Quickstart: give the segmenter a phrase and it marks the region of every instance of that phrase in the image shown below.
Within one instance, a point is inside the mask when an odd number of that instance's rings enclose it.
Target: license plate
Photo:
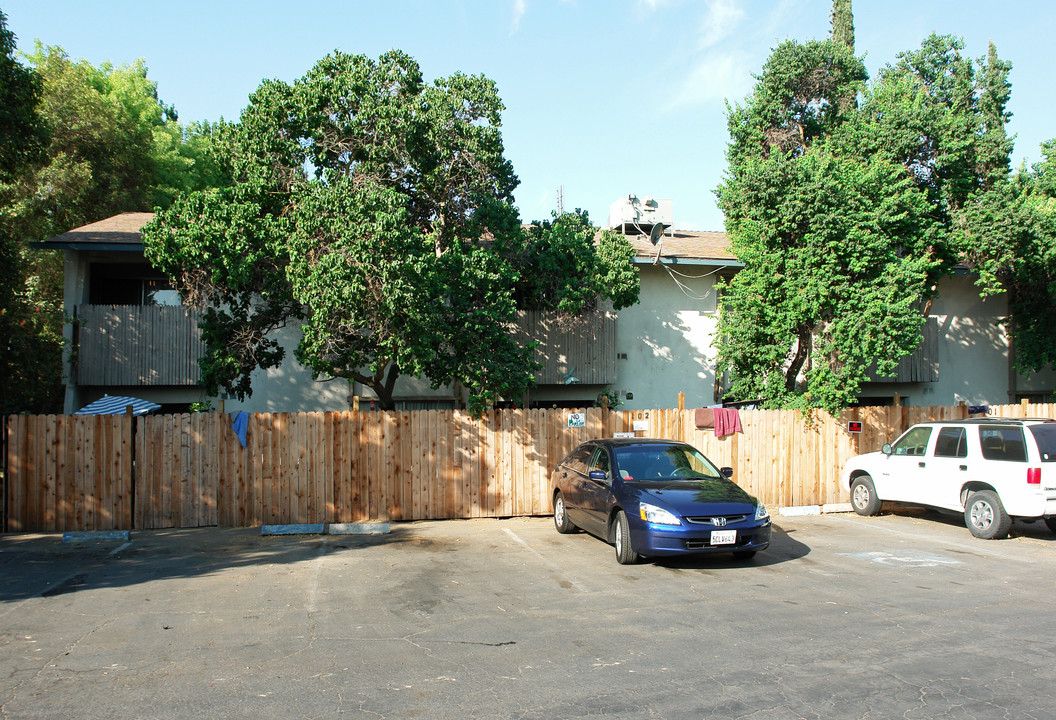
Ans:
[[[726,530],[724,531],[712,531],[710,541],[711,545],[717,545],[732,544],[736,543],[737,535],[737,530]]]

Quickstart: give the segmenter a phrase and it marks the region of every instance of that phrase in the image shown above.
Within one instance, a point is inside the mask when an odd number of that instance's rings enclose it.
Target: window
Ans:
[[[966,432],[964,428],[958,427],[945,427],[940,429],[936,441],[934,455],[937,457],[946,457],[963,458],[967,456]]]
[[[909,430],[908,432],[896,441],[893,447],[893,454],[897,455],[914,456],[922,456],[925,454],[930,437],[932,432],[932,428],[927,426],[919,426]]]
[[[1041,425],[1032,425],[1029,428],[1037,444],[1040,454],[1042,462],[1056,462],[1056,423],[1050,424],[1046,423]]]
[[[608,452],[603,448],[598,448],[593,457],[589,469],[591,472],[596,471],[600,471],[608,474],[611,466]]]
[[[660,478],[720,478],[721,474],[717,468],[698,452],[685,446],[673,445],[646,444],[620,447],[616,449],[616,463],[624,479],[652,480]]]
[[[588,471],[588,465],[594,450],[594,446],[585,446],[576,450],[574,454],[570,456],[567,465],[574,471],[585,475]]]
[[[89,305],[181,305],[181,299],[164,275],[147,264],[127,263],[91,263],[89,273]]]
[[[1000,460],[1026,462],[1026,451],[1022,429],[1017,427],[980,427],[980,441],[983,457],[989,460]]]

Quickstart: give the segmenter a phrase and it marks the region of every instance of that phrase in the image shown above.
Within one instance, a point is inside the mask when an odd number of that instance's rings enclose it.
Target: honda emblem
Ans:
[[[713,517],[713,524],[716,526],[721,527],[725,526],[727,521],[725,517]]]

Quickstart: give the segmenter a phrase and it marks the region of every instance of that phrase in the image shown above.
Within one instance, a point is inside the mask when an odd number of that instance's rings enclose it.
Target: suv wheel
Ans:
[[[869,516],[877,514],[881,510],[882,502],[877,498],[874,485],[869,475],[862,475],[852,481],[850,489],[852,506],[855,512],[864,516]]]
[[[993,539],[1007,536],[1012,524],[1012,519],[1005,511],[996,493],[988,490],[969,493],[964,515],[966,525],[974,536],[983,539]]]

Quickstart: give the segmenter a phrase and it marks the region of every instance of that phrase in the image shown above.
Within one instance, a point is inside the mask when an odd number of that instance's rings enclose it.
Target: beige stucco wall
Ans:
[[[930,314],[938,320],[939,335],[938,381],[933,383],[897,384],[869,384],[863,388],[863,396],[888,396],[898,393],[905,405],[953,405],[963,401],[969,405],[997,405],[1011,402],[1007,336],[999,321],[1007,313],[1007,299],[1003,293],[983,299],[980,295],[973,276],[958,275],[941,280]],[[1056,384],[1056,375],[1050,370],[1027,377],[1019,374],[1015,381],[1017,390],[1052,391]]]
[[[338,411],[350,409],[348,402],[349,386],[346,380],[313,381],[310,370],[298,363],[295,357],[295,351],[300,338],[300,328],[285,328],[278,336],[280,343],[285,350],[286,356],[281,366],[263,371],[258,370],[253,374],[252,395],[243,402],[233,398],[224,400],[225,412],[295,412]]]
[[[676,406],[679,392],[685,393],[686,407],[702,407],[714,404],[714,352],[712,345],[717,323],[715,284],[718,268],[713,266],[679,265],[668,268],[646,265],[640,267],[642,303],[619,311],[617,324],[618,380],[615,388],[622,397],[629,391],[634,399],[624,401],[623,409],[642,409]]]

